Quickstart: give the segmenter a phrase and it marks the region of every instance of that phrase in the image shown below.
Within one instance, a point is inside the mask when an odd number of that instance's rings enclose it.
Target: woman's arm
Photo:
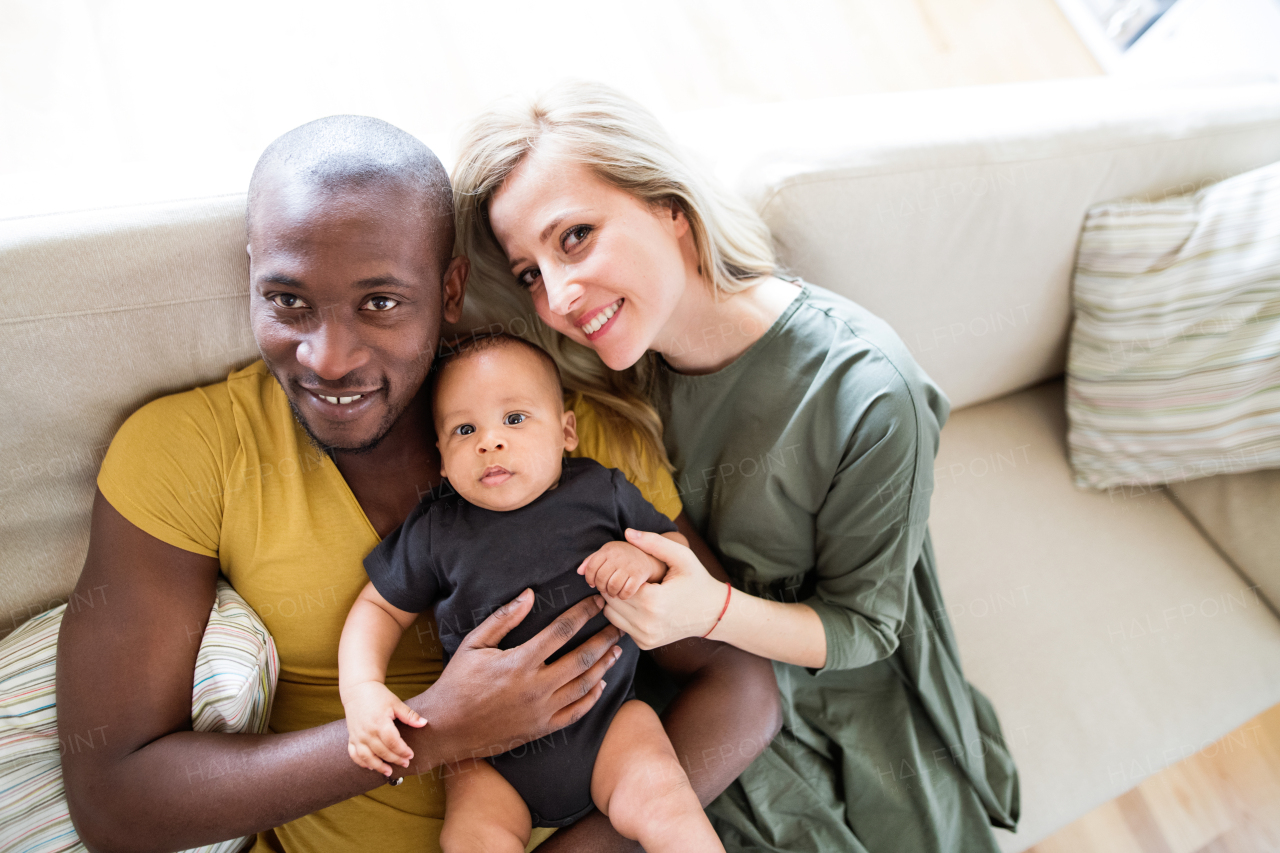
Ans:
[[[696,793],[704,807],[717,797],[766,748],[782,727],[781,706],[771,663],[723,643],[693,638],[652,650],[656,662],[681,685],[681,691],[662,714],[663,724]],[[634,851],[638,846],[616,834],[603,814],[596,812],[555,835],[537,849],[551,853]],[[722,578],[726,577],[711,551],[683,513],[675,520],[681,533],[687,537],[694,552],[702,554],[707,569]]]
[[[928,396],[924,390],[911,391],[892,365],[885,367],[884,390],[869,396],[863,384],[870,368],[843,374],[848,385],[830,397],[849,409],[832,408],[823,422],[848,423],[836,465],[829,471],[807,471],[806,477],[829,476],[823,500],[813,516],[813,565],[794,567],[811,582],[815,593],[802,603],[783,603],[732,592],[724,619],[709,635],[775,660],[828,670],[854,669],[888,658],[900,647],[913,571],[921,557],[927,532],[928,499],[933,490],[932,463],[937,448],[941,413],[917,400]],[[714,626],[728,592],[700,567],[693,554],[667,541],[642,534],[627,536],[632,543],[674,566],[662,584],[646,586],[625,602],[610,599],[605,614],[643,646],[665,644],[685,636],[700,636]],[[835,459],[836,448],[828,447],[826,457]]]
[[[59,638],[57,684],[59,737],[65,743],[82,743],[92,733],[93,748],[64,750],[62,764],[70,815],[83,843],[91,850],[178,850],[266,830],[387,783],[384,776],[356,766],[347,755],[347,732],[344,720],[297,732],[265,735],[192,732],[190,718],[194,663],[214,598],[219,561],[162,543],[128,522],[98,493],[95,497],[89,553],[73,599],[98,603],[67,608]],[[402,729],[416,757],[409,771],[419,773],[460,756],[479,755],[494,742],[541,736],[579,718],[600,696],[599,680],[615,658],[609,652],[620,633],[609,627],[548,667],[541,663],[600,609],[596,597],[585,600],[523,646],[505,652],[496,648],[497,641],[529,612],[533,597],[527,594],[472,631],[435,686],[408,703],[430,723],[422,729]]]
[[[723,585],[726,600],[719,607],[723,615],[710,631],[709,637],[765,658],[820,670],[825,664],[827,651],[825,630],[819,615],[808,604],[772,601],[747,594],[739,590],[730,592],[728,583]]]

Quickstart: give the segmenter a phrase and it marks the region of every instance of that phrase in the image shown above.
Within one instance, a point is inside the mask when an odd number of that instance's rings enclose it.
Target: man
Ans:
[[[106,726],[107,746],[64,756],[64,777],[73,822],[89,848],[183,849],[260,831],[255,850],[436,849],[443,806],[439,774],[447,761],[493,753],[557,730],[580,716],[598,697],[620,633],[610,626],[552,665],[542,663],[600,609],[590,598],[525,645],[503,652],[496,645],[533,606],[520,598],[477,627],[443,672],[433,622],[426,615],[401,639],[388,668],[387,685],[429,722],[422,728],[400,727],[415,756],[399,787],[351,762],[337,685],[337,645],[346,612],[366,580],[360,561],[441,478],[425,383],[442,323],[460,318],[468,260],[453,257],[452,195],[444,169],[423,143],[382,121],[336,116],[297,128],[266,149],[251,179],[248,213],[252,328],[264,361],[232,374],[226,382],[157,400],[136,413],[116,435],[99,476],[89,551],[78,586],[110,588],[110,605],[66,614],[60,636],[57,691],[61,732]],[[663,721],[704,805],[717,794],[764,748],[778,728],[778,702],[770,663],[716,643],[687,641],[654,657],[685,684]],[[281,674],[268,735],[237,735],[190,732],[191,673],[220,570],[266,621],[281,657]],[[595,813],[543,845],[549,851],[635,849]],[[681,515],[680,531],[697,539]]]

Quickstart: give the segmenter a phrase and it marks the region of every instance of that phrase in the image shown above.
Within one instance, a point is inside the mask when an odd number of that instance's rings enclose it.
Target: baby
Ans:
[[[598,587],[628,599],[643,583],[661,580],[666,566],[623,540],[625,528],[654,531],[687,545],[670,520],[656,511],[622,475],[591,460],[564,458],[578,444],[574,414],[564,409],[558,369],[546,352],[520,339],[502,335],[470,341],[437,362],[432,404],[445,486],[422,501],[403,524],[365,559],[369,581],[350,611],[340,642],[340,691],[349,730],[349,753],[357,764],[390,775],[389,761],[407,765],[408,746],[394,729],[394,719],[419,727],[426,723],[384,685],[387,662],[402,633],[422,611],[433,605],[447,661],[478,622],[529,587],[535,592],[535,607],[501,644],[508,649],[528,639]],[[632,682],[639,651],[626,635],[618,644],[622,652],[596,705],[578,721],[557,732],[488,759],[452,764],[444,774],[447,800],[441,843],[447,853],[469,850],[523,851],[535,826],[567,826],[598,806],[619,833],[639,842],[648,851],[723,850],[653,709],[633,696]],[[567,653],[605,626],[604,615],[596,615],[556,656]]]

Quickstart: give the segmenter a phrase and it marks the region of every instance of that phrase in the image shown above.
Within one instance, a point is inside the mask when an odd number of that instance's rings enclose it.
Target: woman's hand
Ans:
[[[433,687],[408,701],[410,706],[429,721],[427,726],[404,733],[415,755],[429,758],[430,764],[410,769],[417,773],[437,764],[497,754],[560,729],[578,720],[595,704],[604,690],[602,678],[622,653],[616,645],[622,633],[610,625],[552,664],[544,663],[602,609],[602,600],[594,595],[566,610],[550,625],[521,645],[505,651],[497,647],[502,638],[525,618],[532,608],[534,595],[528,590],[494,613],[467,635]]]
[[[611,623],[630,634],[641,648],[650,649],[690,637],[705,637],[713,627],[710,638],[764,658],[816,669],[825,666],[827,654],[826,630],[817,612],[806,603],[770,601],[738,591],[730,594],[725,583],[711,576],[693,551],[656,534],[626,530],[627,539],[643,551],[667,563],[670,569],[661,584],[647,584],[626,602],[606,595],[605,615]]]
[[[640,648],[648,650],[691,637],[701,637],[714,625],[725,600],[727,585],[711,576],[692,550],[659,534],[627,529],[626,540],[646,553],[667,564],[668,572],[660,584],[646,584],[626,601],[605,594],[605,616],[610,622],[630,635]]]

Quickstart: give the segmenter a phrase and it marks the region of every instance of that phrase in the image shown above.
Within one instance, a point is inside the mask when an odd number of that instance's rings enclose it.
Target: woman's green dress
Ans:
[[[729,850],[907,852],[996,850],[990,825],[1012,828],[1018,819],[1018,778],[991,704],[965,680],[937,581],[927,522],[940,431],[950,405],[889,326],[857,304],[805,283],[796,298],[762,337],[734,362],[714,374],[691,376],[660,367],[656,400],[686,513],[720,557],[736,588],[784,602],[806,602],[820,615],[827,638],[827,662],[820,671],[775,662],[784,715],[783,732],[708,811]]]

